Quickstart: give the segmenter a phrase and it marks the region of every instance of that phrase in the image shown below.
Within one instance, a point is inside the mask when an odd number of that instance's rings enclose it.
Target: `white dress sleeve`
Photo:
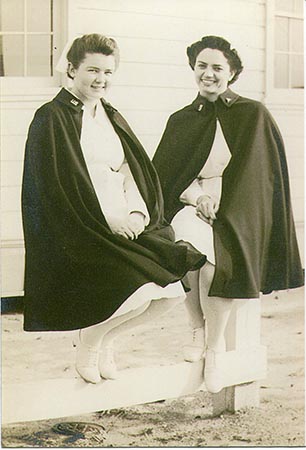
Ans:
[[[125,160],[124,162],[119,170],[120,175],[123,175],[124,179],[124,183],[123,184],[125,196],[127,207],[129,213],[134,212],[140,212],[144,215],[146,227],[150,221],[150,216],[145,203],[140,193],[136,183],[129,167],[128,163]]]
[[[203,192],[201,187],[199,183],[199,179],[197,177],[186,189],[181,195],[180,197],[180,201],[185,204],[195,206],[197,206],[197,200],[199,196],[203,195]]]
[[[206,195],[215,200],[219,201],[221,197],[222,182],[222,178],[223,177],[219,176],[217,177],[207,178],[199,180],[199,184],[201,188],[202,195]]]

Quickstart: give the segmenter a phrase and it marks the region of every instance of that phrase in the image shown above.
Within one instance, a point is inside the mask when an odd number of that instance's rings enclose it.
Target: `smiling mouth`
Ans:
[[[216,82],[213,80],[201,80],[202,84],[205,86],[210,86],[214,84]]]

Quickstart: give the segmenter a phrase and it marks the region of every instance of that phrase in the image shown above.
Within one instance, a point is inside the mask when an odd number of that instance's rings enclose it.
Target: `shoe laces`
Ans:
[[[99,350],[94,347],[89,346],[82,343],[80,348],[78,357],[79,361],[79,366],[94,367],[92,368],[97,367],[98,362],[99,358]]]
[[[114,352],[112,347],[105,347],[100,351],[102,358],[103,361],[107,361],[107,363],[113,365],[115,364],[114,357]]]
[[[195,343],[200,340],[202,340],[202,333],[203,327],[198,327],[200,328],[193,328],[192,333],[192,342]],[[203,344],[204,346],[204,341]]]

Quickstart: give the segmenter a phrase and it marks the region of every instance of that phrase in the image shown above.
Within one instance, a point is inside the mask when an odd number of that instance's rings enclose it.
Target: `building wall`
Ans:
[[[155,150],[165,126],[169,114],[194,100],[197,91],[192,72],[187,63],[186,46],[207,34],[221,35],[230,41],[237,49],[243,61],[245,70],[232,88],[239,94],[263,101],[265,97],[266,57],[266,6],[264,0],[110,0],[67,0],[66,35],[71,38],[79,34],[98,32],[114,37],[118,42],[121,52],[121,61],[109,99],[125,116],[151,156]],[[1,179],[2,195],[2,264],[3,296],[23,294],[23,238],[21,221],[20,200],[24,145],[28,126],[35,110],[55,95],[57,88],[39,88],[30,85],[28,91],[21,93],[6,91],[2,97],[1,112],[2,175]],[[303,147],[303,118],[301,108],[293,108],[288,112],[283,106],[272,111],[282,131],[286,142],[292,189],[294,213],[300,229],[303,223],[302,207],[303,203],[302,185],[303,181],[302,167]]]
[[[233,0],[220,0],[216,2],[209,0],[158,0],[154,1],[80,0],[75,3],[70,33],[75,35],[97,31],[114,37],[118,42],[121,52],[121,62],[110,99],[125,114],[151,156],[159,140],[169,114],[193,100],[197,93],[192,72],[188,65],[186,51],[188,45],[206,34],[215,34],[227,37],[239,51],[246,67],[244,76],[235,84],[235,89],[243,95],[261,100],[264,94],[265,44],[265,6],[263,1]],[[247,44],[244,36],[248,35]]]

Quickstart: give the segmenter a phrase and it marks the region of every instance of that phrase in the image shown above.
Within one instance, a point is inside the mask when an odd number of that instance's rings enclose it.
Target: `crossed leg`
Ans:
[[[95,383],[100,382],[100,375],[104,378],[116,378],[116,368],[113,357],[113,342],[116,338],[120,334],[136,327],[145,325],[157,320],[162,316],[184,300],[184,296],[175,298],[152,300],[135,310],[132,310],[127,313],[96,325],[81,330],[80,335],[80,340],[79,351],[77,351],[77,359],[76,368],[80,375],[87,381]]]

